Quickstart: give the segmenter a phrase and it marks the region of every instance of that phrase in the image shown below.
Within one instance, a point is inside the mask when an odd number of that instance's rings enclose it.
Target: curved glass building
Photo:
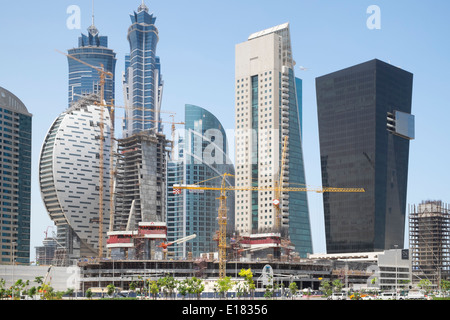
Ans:
[[[32,116],[22,101],[9,91],[0,86],[0,196],[2,200],[0,204],[1,217],[0,224],[1,231],[0,236],[0,264],[12,264],[13,260],[24,264],[29,263],[30,247],[30,224],[31,188]]]
[[[88,29],[88,35],[82,34],[79,38],[78,48],[69,49],[67,53],[78,59],[99,68],[103,65],[104,70],[115,74],[116,60],[116,55],[113,50],[108,48],[108,38],[105,36],[100,36],[98,30],[93,23]],[[69,96],[68,98],[69,106],[74,102],[78,101],[82,97],[93,93],[100,94],[100,76],[98,71],[73,59],[68,58],[69,72]],[[104,95],[105,101],[109,104],[115,97],[115,77],[112,78],[108,77],[105,80],[105,91]]]
[[[126,111],[123,128],[125,138],[134,134],[154,128],[161,128],[156,121],[160,120],[159,112],[161,107],[163,84],[161,73],[160,59],[156,55],[157,42],[159,41],[158,30],[155,25],[156,19],[153,14],[149,14],[149,10],[144,3],[130,16],[132,23],[128,31],[128,39],[130,46],[130,54],[126,56],[125,71],[123,80],[125,101],[128,108]]]
[[[67,265],[69,260],[98,255],[99,234],[100,172],[99,162],[101,149],[100,142],[101,133],[100,129],[101,109],[96,103],[99,96],[91,95],[80,100],[60,115],[53,123],[46,137],[42,147],[39,166],[39,180],[42,198],[51,219],[57,227],[57,239],[62,248],[60,265]],[[108,112],[103,112],[104,129],[103,168],[103,184],[104,188],[103,203],[103,236],[106,244],[106,233],[109,227],[110,143],[111,120]]]
[[[195,258],[204,253],[217,252],[217,244],[214,239],[219,228],[217,220],[218,215],[220,191],[212,191],[208,190],[197,192],[185,190],[175,195],[172,186],[176,184],[194,184],[205,181],[202,185],[220,186],[222,180],[220,176],[226,173],[234,175],[234,167],[228,156],[228,150],[227,135],[220,121],[211,113],[205,109],[194,105],[185,105],[185,130],[180,134],[171,160],[168,164],[168,193],[167,216],[168,240],[170,242],[196,233],[196,238],[169,248],[170,257],[185,258],[190,251]],[[234,230],[234,192],[230,192],[227,196],[228,209],[227,214],[228,219],[227,232],[230,236]],[[228,186],[234,186],[234,177],[227,177],[226,182]]]

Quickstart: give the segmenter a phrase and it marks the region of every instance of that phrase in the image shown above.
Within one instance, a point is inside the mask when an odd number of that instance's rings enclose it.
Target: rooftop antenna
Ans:
[[[146,7],[145,2],[146,1],[142,0],[142,2],[138,9],[138,12],[142,12],[143,11],[148,12],[149,10],[147,6]]]
[[[94,6],[94,0],[92,0],[92,25],[95,25],[95,16],[94,12],[95,14],[94,9],[95,9]]]
[[[94,4],[94,0],[92,0],[92,24],[88,29],[89,33],[93,36],[95,37],[99,32],[98,30],[95,26],[95,19]]]

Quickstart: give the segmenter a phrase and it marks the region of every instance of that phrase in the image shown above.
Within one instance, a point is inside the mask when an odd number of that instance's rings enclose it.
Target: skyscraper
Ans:
[[[105,36],[100,36],[98,30],[94,24],[94,17],[92,18],[92,24],[88,29],[88,35],[83,34],[79,37],[78,48],[68,49],[68,54],[82,61],[98,68],[102,68],[110,73],[115,74],[116,61],[116,55],[112,49],[108,49],[108,38]],[[71,58],[68,58],[69,70],[69,95],[68,99],[69,105],[77,101],[82,97],[93,93],[100,94],[100,76],[98,71]],[[106,77],[104,91],[104,99],[109,105],[115,97],[115,78]]]
[[[236,141],[236,186],[255,186],[273,188],[280,174],[284,138],[288,137],[288,145],[282,183],[282,187],[305,185],[301,130],[302,97],[301,90],[301,80],[295,77],[290,36],[289,24],[287,23],[250,35],[247,41],[236,46]],[[272,191],[237,191],[235,200],[236,212],[235,218],[236,230],[241,234],[248,234],[266,232],[281,232],[284,237],[289,237],[297,252],[303,257],[312,252],[312,245],[307,194],[299,192],[284,193],[280,194],[281,229],[275,230],[277,213],[273,203],[276,194]]]
[[[31,166],[32,116],[28,111],[25,105],[15,95],[0,86],[0,195],[1,199],[0,206],[1,215],[0,220],[0,240],[1,244],[0,251],[0,263],[9,264],[14,260],[18,263],[29,263],[30,248],[31,202]]]
[[[87,257],[97,256],[99,251],[100,213],[100,167],[99,163],[101,148],[100,141],[101,137],[100,124],[102,114],[98,96],[93,94],[79,100],[59,116],[52,125],[43,143],[39,165],[39,180],[42,199],[50,217],[57,227],[57,240],[61,247],[57,253],[60,257],[60,265],[68,265],[71,260]],[[110,181],[109,177],[110,135],[112,122],[108,112],[103,112],[104,133],[103,160],[103,173],[102,182],[104,187],[103,202],[103,232],[102,236],[106,243],[106,235],[109,225],[109,204],[110,194],[109,189]]]
[[[126,68],[123,78],[123,85],[126,107],[123,131],[123,137],[118,140],[118,151],[117,168],[115,178],[116,183],[115,196],[115,210],[107,246],[111,251],[111,256],[143,259],[157,259],[163,256],[160,247],[161,242],[165,240],[167,235],[166,218],[166,186],[167,154],[170,148],[167,140],[161,129],[159,112],[161,107],[162,91],[163,84],[161,79],[159,58],[155,54],[158,38],[158,31],[155,25],[156,18],[148,12],[148,7],[142,2],[137,11],[131,17],[132,24],[128,31],[128,40],[130,44],[130,55],[126,57]]]
[[[327,252],[332,253],[375,251],[390,249],[395,245],[403,248],[405,220],[409,150],[410,140],[414,138],[414,118],[411,114],[413,74],[376,59],[316,78],[322,178],[323,187],[359,187],[365,189],[365,193],[325,193],[323,197]]]
[[[132,23],[128,31],[128,39],[130,46],[130,53],[126,58],[125,72],[123,78],[124,91],[125,101],[127,108],[125,115],[123,130],[125,137],[147,130],[154,128],[160,128],[160,126],[156,121],[160,120],[159,111],[160,113],[163,90],[163,83],[161,75],[161,70],[160,59],[156,55],[157,42],[159,41],[158,30],[155,25],[156,19],[153,14],[149,14],[149,10],[143,1],[136,12],[130,16]]]
[[[166,240],[167,233],[166,220],[166,200],[167,184],[166,180],[167,160],[170,143],[162,133],[154,132],[152,130],[143,132],[118,140],[118,154],[115,178],[115,208],[107,246],[111,251],[112,256],[133,259],[162,259],[162,252],[159,246],[161,242]],[[124,237],[131,242],[124,244]],[[132,239],[128,236],[137,236]]]
[[[197,257],[202,253],[217,252],[217,243],[213,240],[219,228],[217,220],[218,215],[220,191],[214,191],[208,190],[197,192],[189,190],[182,191],[181,194],[174,193],[172,186],[176,184],[195,184],[205,181],[202,185],[219,186],[222,182],[221,175],[226,173],[234,175],[234,167],[228,156],[228,146],[226,132],[219,120],[211,113],[205,109],[192,105],[185,105],[185,127],[174,151],[174,157],[169,161],[167,178],[168,182],[168,198],[167,213],[168,241],[174,241],[195,234],[197,238],[168,249],[174,255],[170,257],[186,258],[188,252],[192,252],[193,256]],[[229,192],[227,196],[228,217],[227,232],[231,236],[234,230],[234,192]],[[226,182],[228,186],[234,186],[234,177],[227,177]]]

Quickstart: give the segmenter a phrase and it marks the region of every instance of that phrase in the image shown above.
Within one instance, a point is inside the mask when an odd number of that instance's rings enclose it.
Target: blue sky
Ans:
[[[194,104],[207,109],[218,117],[226,129],[234,129],[234,55],[235,45],[246,40],[250,34],[285,22],[290,22],[294,58],[299,66],[306,66],[309,70],[296,69],[296,75],[303,79],[303,141],[307,184],[320,187],[321,183],[315,85],[316,77],[376,58],[400,67],[414,74],[413,113],[416,117],[416,139],[411,143],[408,194],[408,203],[413,205],[429,199],[450,202],[448,159],[450,134],[447,123],[450,118],[449,100],[450,84],[450,49],[448,16],[450,12],[450,2],[443,0],[422,1],[412,0],[295,0],[233,0],[221,1],[193,0],[147,1],[147,5],[156,16],[160,38],[157,53],[161,58],[163,76],[165,81],[163,110],[177,112],[177,120],[184,120],[184,104]],[[52,226],[42,202],[38,182],[38,159],[43,140],[52,122],[67,106],[68,60],[54,49],[65,51],[77,45],[80,32],[85,33],[91,22],[91,0],[60,0],[7,2],[2,0],[0,15],[0,85],[18,96],[33,114],[32,233],[31,254],[34,258],[34,247],[41,244],[47,226]],[[95,23],[101,34],[109,37],[109,46],[118,54],[116,93],[116,104],[123,105],[120,80],[124,65],[124,57],[128,52],[127,31],[130,24],[129,15],[140,5],[140,0],[95,0]],[[321,253],[326,251],[323,223],[322,199],[320,195],[308,193],[309,200],[314,252]],[[381,13],[381,29],[371,31],[365,24],[370,15],[366,11],[370,5],[378,5]],[[67,9],[72,4],[81,8],[81,30],[67,28]]]

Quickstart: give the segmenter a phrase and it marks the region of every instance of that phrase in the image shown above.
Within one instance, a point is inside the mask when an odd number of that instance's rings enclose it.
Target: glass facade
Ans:
[[[289,240],[301,257],[306,257],[307,253],[312,253],[312,246],[307,195],[305,192],[282,192],[278,194],[273,190],[267,191],[262,188],[273,188],[279,180],[282,187],[296,187],[306,185],[303,157],[301,128],[302,120],[302,80],[295,77],[289,24],[285,23],[250,35],[247,41],[236,46],[235,77],[236,103],[235,107],[236,117],[236,186],[259,186],[259,191],[248,190],[236,191],[236,231],[239,236],[255,236],[272,233],[284,240]],[[288,137],[288,145],[286,149],[285,161],[282,165],[284,139]],[[279,201],[278,207],[274,207],[274,199]],[[281,170],[283,174],[280,179]]]
[[[296,94],[289,94],[289,113],[288,117],[289,127],[289,165],[288,176],[289,186],[293,187],[297,186],[302,187],[306,186],[306,180],[303,157],[301,129],[302,101],[302,79],[295,78],[293,70],[289,68],[289,91]],[[306,257],[308,253],[312,253],[312,239],[309,215],[308,200],[306,192],[290,192],[288,200],[289,215],[288,232],[291,241],[295,246],[301,257]],[[281,148],[283,144],[281,140],[280,144]]]
[[[97,68],[102,68],[106,71],[111,72],[114,76],[116,64],[116,55],[113,50],[108,49],[108,40],[106,36],[99,36],[98,31],[93,24],[88,30],[88,35],[82,34],[79,38],[78,48],[68,49],[68,54]],[[73,103],[78,101],[82,97],[93,93],[100,94],[100,76],[98,71],[71,58],[68,58],[69,70],[69,96],[68,98],[69,106]],[[109,77],[105,78],[104,97],[108,105],[115,97],[115,75],[113,78]]]
[[[130,54],[126,56],[124,82],[125,98],[128,109],[126,112],[123,127],[125,137],[154,128],[162,129],[156,121],[160,120],[159,112],[161,107],[163,85],[160,60],[156,55],[156,50],[159,39],[158,34],[158,30],[155,25],[156,19],[153,15],[148,13],[148,9],[145,5],[141,5],[136,13],[130,15],[132,23],[128,31],[128,39],[130,46]]]
[[[24,264],[29,263],[30,248],[31,200],[31,170],[32,116],[27,110],[24,104],[14,95],[5,89],[0,87],[0,209],[1,213],[0,220],[0,244],[0,264],[10,264],[14,259],[17,263]]]
[[[378,60],[372,60],[361,64],[317,78],[316,81],[322,176],[323,187],[359,187],[365,189],[365,193],[324,193],[323,198],[327,251],[331,253],[376,251],[390,249],[395,245],[401,248],[404,242],[404,233],[409,151],[410,139],[393,133],[389,125],[389,117],[397,111],[411,114],[413,74]]]
[[[220,186],[222,181],[221,174],[228,173],[234,175],[234,167],[228,157],[227,137],[224,128],[215,116],[203,108],[192,105],[185,105],[185,130],[179,139],[176,148],[176,153],[168,165],[168,195],[167,214],[168,242],[173,241],[194,234],[198,236],[194,239],[173,247],[169,247],[169,254],[178,258],[185,257],[189,251],[196,257],[203,253],[217,252],[217,244],[214,239],[219,227],[217,221],[220,191],[213,191],[207,190],[196,192],[184,189],[181,194],[173,194],[172,184],[197,184],[215,186]],[[227,232],[230,236],[234,230],[234,192],[230,192],[227,196],[228,209],[227,214],[228,219]],[[227,177],[227,186],[234,186],[234,177]]]
[[[252,99],[251,101],[252,105],[252,134],[251,139],[253,139],[252,146],[252,156],[251,160],[252,178],[253,183],[258,180],[258,162],[258,126],[259,115],[258,108],[259,110],[258,101],[258,76],[256,75],[251,77]],[[251,224],[252,230],[258,230],[258,215],[259,209],[258,204],[259,192],[255,190],[251,192]]]

